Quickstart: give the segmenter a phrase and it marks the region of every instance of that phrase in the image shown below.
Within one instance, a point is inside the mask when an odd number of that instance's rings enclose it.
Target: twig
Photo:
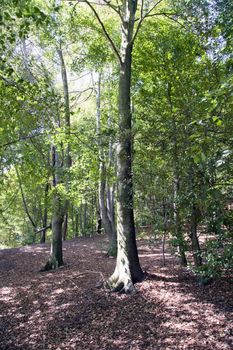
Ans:
[[[138,34],[140,28],[145,18],[149,16],[152,11],[164,0],[160,0],[156,2],[148,12],[144,15],[143,14],[143,9],[141,9],[141,16],[135,32],[133,37],[132,40],[131,44],[133,45],[134,41],[135,41]],[[142,8],[144,2],[142,0]]]
[[[101,276],[102,281],[101,286],[104,286],[104,280],[105,280],[104,276],[102,272],[98,271],[86,270],[88,271],[86,271],[75,276],[73,275],[71,276],[75,279],[76,278],[82,277],[80,276],[84,276],[88,274],[97,274]],[[78,289],[79,287],[73,280],[73,279],[68,278],[68,280],[74,284]]]

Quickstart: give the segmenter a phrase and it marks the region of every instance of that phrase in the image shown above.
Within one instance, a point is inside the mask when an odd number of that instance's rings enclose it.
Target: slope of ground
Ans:
[[[64,242],[64,258],[66,265],[56,271],[38,273],[49,255],[49,247],[40,245],[0,251],[0,350],[8,350],[64,350],[96,350],[143,350],[177,350],[231,350],[233,345],[232,318],[232,283],[220,279],[210,286],[200,287],[194,277],[186,271],[179,268],[175,258],[167,253],[166,258],[166,266],[162,267],[161,247],[151,249],[144,240],[139,243],[139,250],[141,263],[148,273],[147,279],[142,283],[137,285],[138,293],[132,296],[110,293],[106,290],[95,288],[99,281],[110,276],[114,268],[115,261],[107,257],[105,253],[106,242],[104,237],[91,237]]]

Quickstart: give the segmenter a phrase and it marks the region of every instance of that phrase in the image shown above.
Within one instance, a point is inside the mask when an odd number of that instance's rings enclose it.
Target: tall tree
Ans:
[[[60,60],[61,72],[62,81],[63,87],[64,102],[65,112],[65,128],[67,143],[66,149],[65,150],[64,165],[66,169],[67,174],[66,175],[66,184],[67,192],[69,189],[69,170],[72,164],[72,162],[70,150],[70,124],[71,126],[70,117],[70,105],[69,88],[68,83],[66,66],[60,42],[60,46],[57,50],[58,55]],[[63,239],[65,240],[67,235],[68,223],[68,219],[69,201],[70,200],[66,199],[65,204],[65,215],[63,227]]]
[[[134,38],[135,15],[137,8],[137,2],[130,0],[125,0],[122,2],[121,15],[121,44],[119,56],[120,66],[119,89],[119,107],[118,114],[119,118],[118,122],[119,132],[118,137],[119,139],[117,147],[117,167],[118,189],[117,216],[117,235],[118,247],[117,260],[115,270],[108,282],[109,286],[115,290],[123,290],[126,292],[130,292],[134,291],[134,283],[143,280],[143,273],[139,261],[136,243],[135,232],[133,197],[132,148],[132,122],[131,99],[131,81],[132,59],[132,54]]]
[[[116,5],[110,3],[106,3],[113,11],[117,13],[120,19],[120,24],[121,42],[119,50],[109,34],[94,5],[87,0],[84,0],[93,12],[113,50],[117,57],[120,66],[119,81],[118,128],[117,163],[118,196],[117,199],[117,231],[118,249],[116,266],[113,274],[108,281],[108,286],[114,290],[122,290],[126,292],[134,292],[134,283],[143,280],[143,273],[139,261],[135,233],[134,213],[133,202],[133,181],[132,158],[132,144],[133,140],[132,133],[131,89],[132,55],[134,43],[142,23],[145,18],[151,15],[153,11],[162,1],[157,1],[150,8],[145,10],[144,2],[141,3],[140,18],[137,23],[135,18],[138,5],[137,1],[129,0],[124,0]],[[136,22],[138,26],[135,28]]]
[[[101,79],[102,73],[98,73],[97,86],[95,90],[96,98],[96,128],[99,158],[99,206],[101,218],[104,228],[109,240],[108,255],[111,256],[116,256],[117,247],[115,227],[114,216],[114,212],[112,196],[112,191],[107,185],[107,169],[105,152],[102,139],[101,138]],[[109,145],[109,152],[111,152],[111,142]]]
[[[109,33],[108,28],[101,19],[100,12],[96,8],[100,2],[92,2],[85,0],[85,2],[94,14],[102,30],[118,60],[120,70],[119,75],[118,127],[117,162],[117,183],[118,187],[117,206],[117,233],[118,249],[116,266],[113,274],[108,281],[108,286],[114,290],[122,290],[126,292],[134,292],[134,283],[143,280],[143,273],[139,261],[135,233],[133,193],[132,144],[133,140],[132,125],[131,92],[132,56],[134,43],[144,19],[156,15],[163,14],[153,12],[156,7],[159,6],[162,0],[148,4],[142,1],[139,7],[138,2],[133,0],[125,0],[115,3],[104,1],[108,8],[116,13],[119,18],[121,41],[119,50],[116,42]],[[139,18],[134,17],[139,9]]]

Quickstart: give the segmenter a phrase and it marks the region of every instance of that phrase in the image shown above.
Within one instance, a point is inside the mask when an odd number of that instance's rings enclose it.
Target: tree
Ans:
[[[67,173],[66,178],[66,182],[67,192],[69,189],[69,175],[68,173],[70,168],[72,164],[72,161],[70,153],[70,123],[71,125],[70,118],[70,104],[69,91],[67,75],[66,67],[61,46],[61,42],[60,41],[60,46],[57,50],[58,55],[60,60],[61,69],[61,73],[63,88],[64,99],[65,119],[65,129],[67,141],[67,147],[66,145],[64,164]],[[63,240],[65,240],[67,235],[68,222],[68,218],[69,200],[66,200],[64,206],[65,204],[65,214],[63,226]]]
[[[135,15],[137,7],[134,1],[130,0],[126,0],[122,2],[121,22],[121,44],[119,57],[120,65],[119,90],[119,133],[118,135],[119,139],[117,147],[117,165],[118,187],[117,220],[117,237],[118,247],[117,260],[115,270],[108,282],[109,286],[115,290],[123,290],[126,292],[132,292],[134,289],[133,283],[143,280],[143,273],[139,262],[135,234],[135,228],[133,206],[133,186],[132,163],[132,127],[131,94],[131,80],[132,58],[132,53],[134,41],[134,35]]]
[[[131,0],[123,0],[120,5],[104,1],[104,5],[116,13],[119,20],[121,38],[120,49],[109,33],[107,28],[96,9],[96,4],[86,0],[84,1],[91,10],[94,15],[118,60],[120,70],[119,77],[118,128],[117,163],[118,196],[117,199],[117,229],[118,251],[116,267],[114,272],[108,281],[109,287],[114,290],[134,291],[134,282],[142,281],[143,277],[143,273],[139,262],[135,234],[135,229],[133,205],[133,191],[132,146],[133,139],[132,130],[131,91],[132,54],[134,43],[144,19],[148,17],[165,14],[163,12],[153,13],[153,11],[162,1],[158,1],[152,4],[150,8],[142,1],[141,6],[139,10],[140,14],[137,20],[135,16],[139,7],[137,3]]]
[[[110,278],[107,283],[110,288],[114,290],[122,290],[126,292],[134,292],[134,283],[141,281],[143,278],[143,273],[139,261],[136,243],[133,202],[133,185],[132,162],[132,122],[131,99],[131,78],[133,45],[143,20],[161,1],[157,2],[146,14],[143,14],[143,3],[141,10],[141,18],[135,31],[135,16],[137,9],[137,3],[131,0],[123,0],[121,6],[109,5],[120,17],[121,35],[121,44],[119,50],[109,35],[102,21],[93,4],[89,1],[85,1],[93,12],[113,50],[117,57],[120,66],[119,87],[118,124],[117,166],[118,193],[117,204],[117,233],[118,249],[116,266],[113,274]]]
[[[108,186],[107,179],[107,169],[105,152],[103,142],[101,135],[101,79],[103,72],[98,74],[97,85],[95,90],[96,98],[96,130],[98,147],[99,159],[99,206],[101,219],[104,227],[105,232],[107,235],[109,240],[108,255],[111,256],[116,256],[117,250],[117,240],[115,226],[114,198],[112,198],[114,191]],[[111,140],[110,140],[108,149],[109,153],[109,164],[111,167],[112,157],[113,157]]]

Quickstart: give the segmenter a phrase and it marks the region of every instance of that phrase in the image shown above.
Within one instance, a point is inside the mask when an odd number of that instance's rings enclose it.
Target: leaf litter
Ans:
[[[49,253],[49,245],[36,245],[19,248],[0,250],[0,350],[112,350],[229,350],[233,348],[233,319],[232,315],[233,305],[233,285],[230,280],[222,278],[205,287],[199,286],[198,282],[191,272],[178,266],[176,257],[166,252],[166,266],[163,266],[161,245],[149,246],[146,240],[139,240],[139,254],[142,267],[147,270],[146,279],[137,286],[137,293],[133,295],[116,294],[99,287],[113,272],[116,259],[108,259],[106,252],[107,242],[105,236],[94,236],[90,238],[80,238],[64,242],[64,266],[54,271],[39,273],[40,269],[47,260]]]

